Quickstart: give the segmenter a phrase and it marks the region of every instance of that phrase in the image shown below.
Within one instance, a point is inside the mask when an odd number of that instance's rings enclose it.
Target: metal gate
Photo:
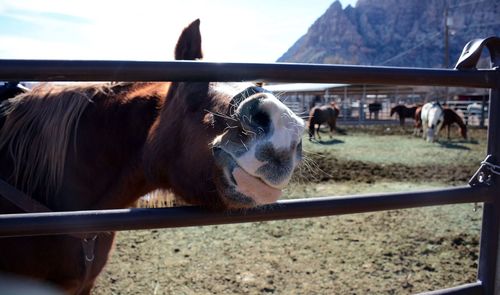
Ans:
[[[259,208],[242,212],[216,213],[206,211],[196,207],[186,207],[151,209],[132,209],[0,215],[0,237],[7,237],[160,228],[168,228],[303,218],[451,204],[479,202],[484,203],[477,282],[423,294],[500,294],[500,251],[499,240],[500,218],[500,163],[500,115],[500,84],[500,38],[492,37],[474,40],[467,44],[455,69],[438,69],[297,64],[215,63],[185,61],[163,62],[26,60],[0,60],[0,80],[5,81],[225,81],[253,81],[375,84],[451,86],[490,88],[490,99],[487,156],[468,185],[446,189],[384,194],[358,195],[311,199],[286,200],[267,209]],[[483,47],[488,47],[491,58],[491,69],[475,69]],[[7,187],[0,186],[0,194],[6,193]]]

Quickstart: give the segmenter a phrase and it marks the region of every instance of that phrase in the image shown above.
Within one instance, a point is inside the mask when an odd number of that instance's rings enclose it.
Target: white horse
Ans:
[[[437,102],[431,102],[426,104],[422,107],[421,116],[423,132],[423,138],[430,142],[434,142],[438,138],[438,133],[442,126],[444,121],[444,115],[442,106]]]

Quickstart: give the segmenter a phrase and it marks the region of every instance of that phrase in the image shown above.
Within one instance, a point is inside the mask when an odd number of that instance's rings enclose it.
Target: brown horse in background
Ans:
[[[406,117],[407,118],[415,118],[415,113],[417,109],[420,106],[407,107],[404,105],[397,105],[392,108],[391,109],[390,114],[391,118],[395,113],[397,113],[400,121],[400,126],[404,126]]]
[[[370,121],[372,118],[372,114],[374,114],[374,119],[377,120],[378,120],[379,116],[379,113],[382,109],[382,104],[379,102],[375,102],[368,104],[369,113],[369,117]]]
[[[326,123],[330,126],[330,138],[332,138],[333,130],[337,129],[336,128],[336,122],[339,115],[340,111],[334,102],[332,102],[328,105],[313,107],[310,111],[308,123],[309,129],[309,138],[310,142],[315,137],[315,133],[317,134],[319,139],[321,140],[319,131],[321,124]],[[316,124],[317,128],[315,129]]]
[[[301,139],[305,123],[275,97],[272,93],[246,83],[166,82],[152,83],[82,84],[67,86],[41,86],[28,93],[9,100],[3,126],[0,130],[0,177],[52,211],[124,208],[132,205],[140,196],[157,189],[169,189],[187,203],[218,210],[246,208],[275,202],[301,158]],[[115,233],[94,233],[87,236],[63,235],[9,238],[0,238],[0,272],[27,276],[54,284],[72,294],[89,294],[95,280],[107,261]],[[194,60],[202,57],[199,21],[195,21],[182,32],[175,49],[175,59]],[[20,213],[27,209],[19,208],[0,196],[0,214]],[[89,255],[84,249],[89,240],[94,241],[94,251]]]
[[[421,131],[422,131],[422,120],[421,118],[422,106],[418,106],[417,108],[416,106],[414,117],[414,130],[413,135],[419,136]]]
[[[467,139],[467,127],[464,122],[462,118],[453,110],[448,108],[444,108],[443,111],[444,117],[444,121],[442,127],[441,125],[441,130],[447,127],[447,138],[450,139],[450,129],[452,125],[456,123],[459,126],[461,135],[463,139]]]

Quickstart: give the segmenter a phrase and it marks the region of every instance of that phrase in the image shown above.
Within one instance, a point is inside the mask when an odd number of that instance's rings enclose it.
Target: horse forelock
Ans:
[[[66,156],[71,140],[71,134],[75,135],[74,141],[76,145],[76,131],[81,116],[96,94],[110,91],[110,86],[102,84],[94,84],[82,86],[51,86],[43,85],[36,88],[31,92],[22,95],[10,100],[6,115],[5,123],[0,132],[0,150],[7,151],[12,159],[14,168],[10,177],[15,185],[29,195],[35,193],[43,198],[48,202],[50,197],[58,193],[62,183]]]
[[[233,105],[231,99],[237,95],[241,93],[251,86],[255,86],[255,84],[247,82],[212,82],[209,89],[208,97],[212,100],[211,103],[213,105],[218,105],[223,108],[229,102],[229,115],[235,112],[238,107],[237,103]],[[243,100],[252,95],[249,91],[248,94],[243,93],[244,97]]]

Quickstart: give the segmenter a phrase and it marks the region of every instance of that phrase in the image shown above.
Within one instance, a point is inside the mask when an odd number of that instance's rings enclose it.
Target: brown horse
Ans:
[[[444,117],[444,121],[442,127],[441,125],[441,130],[447,127],[447,138],[450,139],[450,129],[452,125],[456,123],[459,126],[461,135],[464,139],[467,139],[467,127],[464,123],[463,119],[453,110],[452,109],[444,108],[443,111]]]
[[[420,106],[407,107],[404,105],[397,105],[392,108],[391,109],[390,114],[391,118],[395,113],[397,113],[400,121],[400,126],[404,126],[406,117],[407,118],[415,118],[415,113],[417,109]]]
[[[422,106],[418,106],[417,108],[416,106],[414,117],[414,130],[413,134],[417,136],[419,136],[421,131],[422,131],[422,120],[421,118]]]
[[[170,189],[185,202],[218,210],[246,208],[275,202],[301,158],[301,138],[305,123],[268,91],[244,84],[196,82],[168,83],[129,83],[81,85],[75,86],[41,87],[10,100],[4,125],[0,132],[0,177],[54,211],[120,208],[130,206],[141,196],[156,189]],[[29,276],[55,284],[71,294],[89,294],[96,277],[105,265],[115,233],[99,233],[88,237],[95,241],[94,259],[89,269],[86,265],[82,239],[71,235],[12,238],[0,238],[0,271]],[[202,57],[198,19],[182,32],[175,50],[175,59],[194,60]],[[23,211],[0,197],[0,213],[17,213]]]
[[[310,142],[315,137],[315,133],[317,134],[319,139],[321,140],[319,131],[321,124],[326,123],[330,126],[330,138],[332,137],[333,131],[336,127],[336,122],[340,112],[339,108],[332,102],[328,105],[318,106],[311,109],[308,122],[309,128],[309,138]],[[314,128],[317,124],[317,129]]]
[[[372,114],[374,114],[374,119],[377,120],[378,120],[379,116],[379,113],[382,109],[382,104],[379,102],[376,102],[368,104],[369,113],[369,117],[370,121],[372,118]]]

